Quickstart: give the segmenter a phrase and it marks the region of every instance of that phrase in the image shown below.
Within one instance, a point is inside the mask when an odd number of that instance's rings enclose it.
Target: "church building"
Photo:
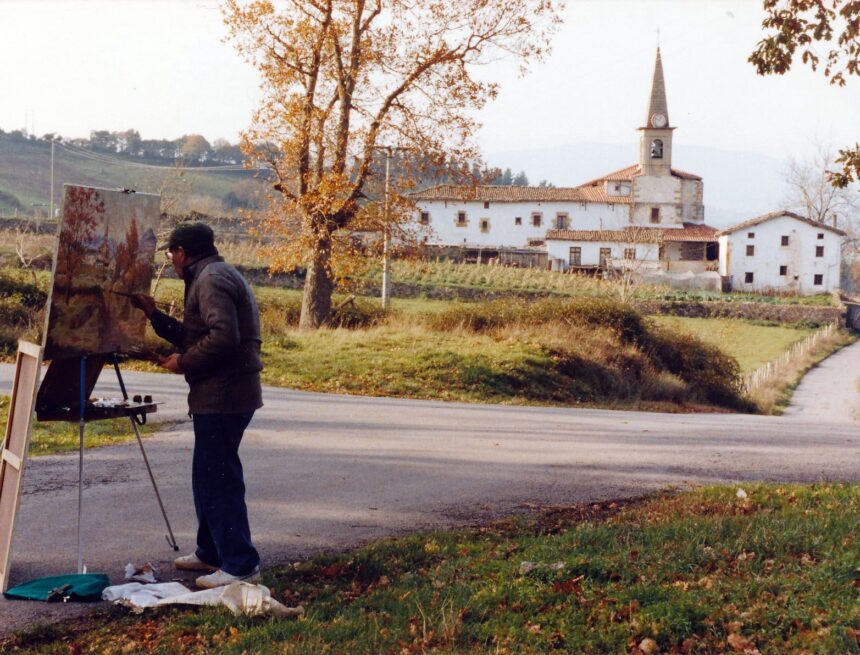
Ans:
[[[626,268],[640,267],[653,271],[699,273],[717,269],[716,230],[704,224],[703,181],[699,176],[672,167],[674,126],[670,123],[660,52],[658,47],[645,122],[640,129],[640,155],[637,163],[573,188],[439,185],[417,192],[411,196],[418,202],[416,220],[426,231],[426,243],[430,246],[459,248],[497,255],[504,263],[506,253],[535,251],[543,253],[554,270]]]

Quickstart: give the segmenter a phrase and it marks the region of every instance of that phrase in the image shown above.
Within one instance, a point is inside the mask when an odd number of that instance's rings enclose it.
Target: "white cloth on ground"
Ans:
[[[144,585],[137,583],[111,586],[104,590],[102,596],[104,600],[120,603],[140,611],[150,607],[159,607],[172,604],[217,606],[222,605],[231,610],[235,615],[244,614],[251,616],[269,615],[281,618],[290,618],[299,616],[305,613],[303,607],[286,607],[272,597],[269,589],[264,586],[237,581],[226,586],[194,592],[190,591],[180,583],[165,583]]]

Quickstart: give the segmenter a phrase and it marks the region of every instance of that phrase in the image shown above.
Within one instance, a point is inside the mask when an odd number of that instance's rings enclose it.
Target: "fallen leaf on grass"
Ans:
[[[568,580],[554,583],[551,589],[558,594],[560,592],[568,594],[580,592],[580,585],[585,576],[584,575],[580,575]]]
[[[645,655],[652,655],[660,651],[659,650],[657,643],[654,639],[649,638],[645,638],[639,643],[638,647],[641,652]]]
[[[732,650],[736,652],[744,653],[744,655],[761,655],[760,651],[755,647],[751,640],[737,633],[732,633],[727,637],[727,641]]]

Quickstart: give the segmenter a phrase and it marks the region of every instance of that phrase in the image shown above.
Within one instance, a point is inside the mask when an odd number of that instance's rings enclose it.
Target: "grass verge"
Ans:
[[[742,374],[750,373],[767,362],[774,361],[794,344],[813,333],[814,329],[792,327],[777,325],[760,325],[740,319],[710,318],[693,318],[669,316],[652,316],[648,319],[660,326],[682,333],[691,335],[720,349],[737,360]]]
[[[326,555],[266,574],[264,581],[280,601],[306,606],[306,616],[297,622],[235,617],[222,609],[165,610],[138,617],[115,610],[100,618],[20,633],[0,645],[4,653],[189,653],[309,655],[323,653],[359,655],[441,653],[700,654],[860,653],[860,608],[855,570],[858,564],[856,526],[860,516],[860,486],[836,485],[750,485],[741,499],[733,487],[713,487],[632,502],[605,503],[557,509],[467,530],[433,532],[378,542],[345,553]]]

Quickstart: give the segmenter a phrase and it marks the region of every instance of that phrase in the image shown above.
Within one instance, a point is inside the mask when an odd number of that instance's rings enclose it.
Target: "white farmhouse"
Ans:
[[[718,233],[720,256],[720,275],[729,277],[732,289],[736,291],[761,291],[804,294],[826,293],[839,288],[842,241],[845,233],[839,230],[782,209],[735,225]]]
[[[717,267],[716,230],[704,225],[703,184],[701,177],[672,168],[672,145],[674,127],[670,126],[660,52],[658,48],[645,126],[640,128],[640,155],[638,163],[576,187],[561,188],[501,186],[468,186],[440,185],[415,193],[418,209],[416,219],[427,231],[426,244],[433,246],[478,251],[478,258],[498,256],[504,261],[506,252],[540,249],[556,270],[605,268],[632,262],[651,262],[663,270],[700,272]]]

